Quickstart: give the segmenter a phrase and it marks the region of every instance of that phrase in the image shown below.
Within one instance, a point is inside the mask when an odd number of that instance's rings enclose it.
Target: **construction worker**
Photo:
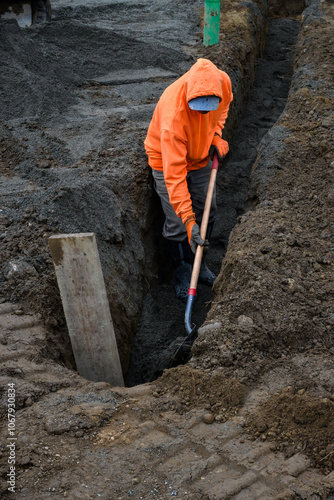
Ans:
[[[220,137],[228,114],[229,106],[233,98],[230,78],[226,73],[220,70],[209,60],[200,58],[185,74],[165,89],[157,104],[144,142],[149,164],[152,169],[155,189],[160,198],[165,217],[163,235],[166,240],[174,273],[174,283],[177,297],[183,299],[187,297],[190,281],[194,254],[198,245],[204,246],[205,242],[200,235],[200,228],[210,176],[213,156],[216,152],[220,163],[229,150],[228,143]],[[211,287],[216,277],[208,268],[203,257],[198,281]],[[207,244],[210,239],[216,212],[216,199],[214,191],[206,239]]]

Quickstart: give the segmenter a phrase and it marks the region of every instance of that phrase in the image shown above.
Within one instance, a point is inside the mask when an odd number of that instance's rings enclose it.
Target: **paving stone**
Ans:
[[[264,456],[269,454],[272,459],[274,458],[274,455],[271,450],[271,445],[268,443],[254,442],[252,448],[253,448],[251,452],[250,452],[248,456],[248,460],[253,460],[255,461]]]
[[[218,485],[219,487],[227,478],[234,479],[239,479],[242,473],[237,469],[232,468],[226,464],[221,464],[206,475],[204,474],[193,486],[193,490],[197,492],[194,498],[200,498],[210,490],[212,486]],[[211,498],[215,498],[214,496]]]
[[[158,469],[159,473],[162,472],[173,484],[175,488],[180,488],[182,485],[185,489],[190,484],[202,477],[206,477],[210,468],[216,466],[220,459],[218,455],[210,457],[206,460],[201,457],[192,457],[191,461],[188,460],[188,454],[186,449],[175,464],[172,459],[171,459],[164,463],[161,468]]]
[[[256,442],[252,442],[248,440],[242,442],[238,439],[234,439],[224,444],[223,450],[225,455],[230,459],[247,466],[265,454],[272,453],[270,447],[269,443]]]
[[[202,458],[199,454],[194,451],[187,449],[181,452],[170,458],[162,464],[159,470],[166,472],[166,473],[176,469],[181,469],[186,465],[189,467],[197,462]],[[185,464],[185,459],[187,460],[187,464]]]
[[[293,490],[294,491],[296,496],[295,498],[300,498],[304,500],[323,500],[323,498],[327,499],[321,495],[318,491],[311,487],[300,487],[292,486]]]
[[[284,490],[274,497],[274,500],[295,500],[296,496],[294,491],[290,489],[284,489]]]
[[[217,437],[220,441],[220,443],[235,437],[242,433],[243,429],[239,421],[231,420],[224,423],[218,423],[214,422],[209,426],[201,421],[201,422],[192,429],[191,428],[191,433],[195,436],[202,436],[204,431],[204,433],[208,434],[210,441],[216,442]]]
[[[328,488],[334,488],[334,481],[327,478],[329,476],[325,476],[317,471],[318,470],[308,469],[299,475],[298,478],[293,480],[290,487],[300,494],[302,498],[313,499],[311,500],[322,499],[327,499]]]
[[[172,446],[181,442],[181,441],[178,442],[168,435],[164,433],[157,430],[153,430],[152,432],[143,436],[137,441],[136,446],[137,447],[148,450],[153,449],[160,449],[166,451]]]
[[[332,472],[326,476],[325,475],[326,481],[326,483],[334,488],[334,471]]]
[[[296,477],[304,471],[310,467],[310,461],[308,458],[301,454],[296,454],[291,457],[285,462],[284,466],[284,470],[290,475],[294,477]]]
[[[319,473],[315,470],[307,470],[303,472],[302,472],[300,476],[298,478],[298,482],[300,482],[306,485],[312,485],[313,488],[320,487],[318,488],[323,488],[326,484],[330,487],[330,482],[328,482],[328,476],[324,476],[324,475]],[[332,486],[334,486],[334,474],[333,477]]]
[[[250,486],[246,488],[241,491],[237,495],[233,497],[233,500],[270,500],[276,498],[273,496],[277,493],[274,490],[261,482],[257,481]]]
[[[192,482],[203,474],[205,476],[210,468],[217,466],[221,459],[218,455],[213,455],[208,458],[203,457],[200,453],[191,450],[187,447],[186,449],[167,460],[159,468],[159,472],[165,473],[169,477],[173,478],[173,483],[176,487],[188,481]]]
[[[14,304],[5,302],[0,304],[0,315],[3,315],[8,314],[12,312],[19,307]]]
[[[201,422],[192,428],[189,432],[195,437],[199,437],[202,441],[203,437],[203,434],[208,436],[205,442],[206,446],[210,446],[211,445],[216,446],[219,440],[220,445],[220,439],[222,435],[222,428],[223,424],[215,423],[210,424],[210,426],[201,421]]]
[[[224,473],[223,467],[219,467],[219,469],[209,474],[199,482],[196,483],[195,488],[203,497],[207,496],[211,500],[223,500],[228,499],[241,492],[245,488],[249,487],[257,478],[256,474],[252,471],[242,472],[227,468]],[[220,468],[221,472],[218,472]],[[238,475],[238,477],[234,476]]]
[[[284,455],[266,451],[263,455],[260,456],[256,455],[255,459],[249,458],[254,461],[251,464],[252,469],[259,471],[263,474],[267,476],[282,476],[282,466],[285,461]],[[255,450],[256,452],[259,450]]]
[[[270,476],[278,476],[282,477],[282,468],[283,468],[286,461],[286,459],[282,453],[280,452],[276,452],[269,456],[270,460],[268,460],[266,467],[262,472]],[[288,483],[291,479],[291,476],[288,476]]]
[[[238,419],[229,420],[220,425],[220,431],[219,438],[223,440],[225,439],[228,440],[232,438],[234,438],[238,436],[243,432],[243,428],[241,424],[240,418]]]

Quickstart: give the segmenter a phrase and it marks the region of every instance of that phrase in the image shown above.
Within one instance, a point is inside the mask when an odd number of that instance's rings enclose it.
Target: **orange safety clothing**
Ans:
[[[164,90],[157,104],[144,142],[149,164],[153,169],[163,171],[166,185],[171,203],[176,213],[184,223],[196,220],[192,207],[191,199],[186,180],[187,172],[206,166],[209,160],[209,151],[211,144],[215,144],[223,156],[228,152],[228,143],[221,138],[221,133],[227,117],[229,106],[233,98],[231,81],[228,75],[216,67],[210,60],[201,58],[185,74]],[[220,98],[218,109],[204,114],[190,109],[188,102],[195,97],[214,95]]]

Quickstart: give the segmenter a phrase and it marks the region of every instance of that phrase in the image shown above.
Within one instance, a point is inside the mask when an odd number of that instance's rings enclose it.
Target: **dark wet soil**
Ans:
[[[2,389],[10,382],[18,385],[16,408],[18,439],[17,470],[18,498],[127,498],[164,499],[174,495],[204,498],[202,486],[206,482],[210,497],[223,495],[210,492],[213,468],[231,472],[248,470],[274,487],[272,496],[328,499],[333,492],[333,324],[334,201],[333,184],[333,34],[334,12],[332,2],[314,0],[287,2],[283,13],[300,17],[270,22],[267,49],[262,54],[267,2],[230,0],[222,1],[221,40],[215,47],[202,47],[202,2],[170,0],[112,1],[55,0],[52,23],[21,31],[11,21],[0,26],[0,59],[5,71],[1,80],[0,137],[0,287],[0,345]],[[201,286],[193,318],[200,329],[188,363],[166,371],[155,383],[115,389],[104,383],[91,383],[75,372],[75,365],[48,246],[48,236],[61,232],[95,232],[124,373],[128,374],[133,335],[141,324],[136,343],[137,354],[147,344],[147,369],[138,357],[127,378],[133,384],[156,377],[173,353],[176,337],[184,335],[184,304],[177,302],[160,240],[161,220],[142,143],[157,100],[164,88],[190,67],[197,57],[207,57],[231,75],[236,95],[225,130],[232,148],[218,177],[219,214],[208,259],[218,275],[213,292]],[[1,427],[0,494],[7,494],[7,428]],[[275,481],[261,466],[262,455],[251,466],[247,459],[265,443],[271,451],[267,458],[276,470]],[[300,477],[286,477],[286,457],[307,467]],[[7,416],[6,391],[1,390],[0,415]],[[231,454],[231,444],[244,454],[242,465]],[[294,48],[296,53],[291,88],[287,97]],[[253,86],[254,66],[258,55],[258,83]],[[247,114],[245,102],[251,86],[254,90]],[[275,1],[274,13],[279,16],[282,2]],[[214,491],[222,492],[220,475]],[[295,36],[300,22],[300,32],[295,46]],[[271,61],[271,47],[278,57]],[[301,8],[290,13],[292,4]],[[210,419],[202,422],[203,411]],[[153,359],[152,344],[158,351]]]

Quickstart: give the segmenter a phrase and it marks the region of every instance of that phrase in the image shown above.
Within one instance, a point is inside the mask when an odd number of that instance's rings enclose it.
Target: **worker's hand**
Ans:
[[[211,145],[209,150],[209,154],[212,161],[213,159],[215,154],[217,154],[218,159],[218,163],[220,167],[221,166],[224,156],[220,154],[219,150],[218,149],[215,145]]]
[[[189,239],[189,232],[188,234],[188,238],[190,247],[193,252],[196,253],[196,251],[197,245],[202,246],[200,247],[204,246],[204,241],[201,237],[200,230],[198,224],[195,222],[192,226]]]
[[[201,238],[200,233],[200,229],[198,225],[199,224],[196,224],[195,216],[193,213],[185,222],[185,224],[187,232],[189,244],[193,253],[197,253],[196,252],[197,245],[204,246],[205,243],[203,239]]]
[[[221,166],[222,161],[224,157],[225,157],[229,150],[229,146],[227,141],[223,140],[218,134],[215,134],[212,143],[211,147],[210,145],[209,154],[212,161],[214,156],[216,152],[218,156],[219,166]]]

